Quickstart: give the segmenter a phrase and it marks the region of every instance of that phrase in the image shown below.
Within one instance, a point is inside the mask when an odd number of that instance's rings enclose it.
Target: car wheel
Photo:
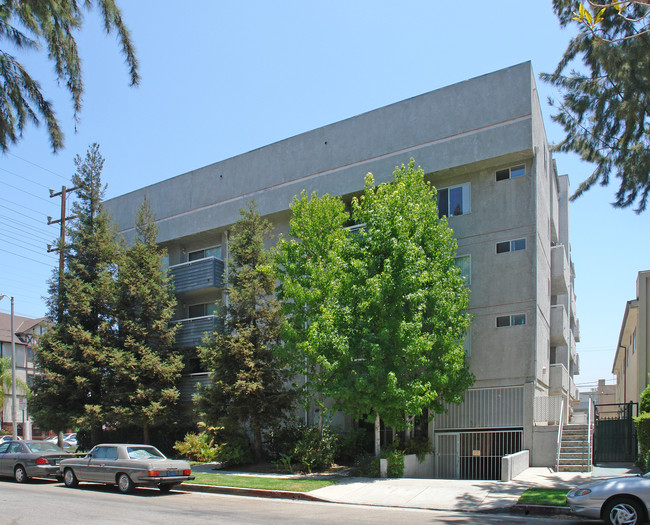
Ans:
[[[17,465],[14,471],[14,477],[15,481],[19,483],[23,483],[28,482],[29,478],[24,467],[21,465]]]
[[[621,497],[612,500],[605,505],[603,513],[603,519],[607,525],[625,524],[628,525],[639,525],[643,523],[645,516],[643,509],[639,503],[633,499],[625,497]]]
[[[125,494],[129,493],[133,491],[134,485],[132,481],[127,474],[120,474],[117,481],[118,487],[121,492]]]
[[[72,488],[77,486],[79,482],[74,473],[72,469],[69,468],[65,470],[63,480],[66,487],[68,487]]]

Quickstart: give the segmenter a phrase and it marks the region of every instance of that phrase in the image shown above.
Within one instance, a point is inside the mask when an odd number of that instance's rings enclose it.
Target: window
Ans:
[[[216,303],[204,303],[200,304],[190,305],[188,308],[188,317],[191,318],[201,317],[211,315],[217,315],[218,310]]]
[[[471,266],[470,255],[462,256],[455,257],[454,262],[455,264],[460,270],[461,275],[464,279],[466,284],[469,285],[471,284]]]
[[[451,187],[438,190],[437,199],[439,218],[453,216],[468,214],[470,211],[470,184],[468,183],[459,186]]]
[[[511,314],[513,315],[501,316],[496,317],[496,328],[515,326],[520,326],[526,324],[526,314]]]
[[[213,247],[194,251],[188,253],[188,261],[193,261],[198,260],[209,257],[215,257],[221,259],[222,256],[221,245]]]
[[[526,250],[526,238],[512,240],[508,241],[500,242],[496,244],[496,254],[507,253],[513,251]]]
[[[500,181],[523,176],[526,172],[525,165],[520,165],[512,167],[496,171],[496,181]]]

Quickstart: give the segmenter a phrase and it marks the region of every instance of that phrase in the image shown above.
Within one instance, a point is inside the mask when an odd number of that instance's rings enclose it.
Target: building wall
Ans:
[[[377,184],[390,180],[394,167],[413,158],[437,189],[469,184],[470,208],[463,214],[447,219],[458,242],[458,256],[471,256],[470,312],[474,317],[470,333],[469,365],[476,378],[475,390],[495,389],[520,388],[524,395],[525,445],[532,448],[533,396],[549,396],[551,364],[565,363],[566,384],[560,394],[571,397],[572,350],[552,351],[553,307],[564,300],[566,317],[575,318],[570,285],[563,298],[552,287],[555,246],[564,245],[564,268],[569,268],[568,177],[558,177],[547,143],[532,67],[527,62],[425,94],[293,137],[176,177],[105,202],[127,240],[132,240],[136,209],[146,196],[158,219],[160,242],[168,248],[170,265],[186,262],[189,251],[218,244],[227,247],[228,231],[250,199],[256,200],[259,212],[274,222],[276,234],[288,231],[290,200],[302,191],[333,194],[348,199],[362,192],[366,173],[373,172]],[[182,319],[191,301],[217,300],[222,292],[213,289],[182,295],[178,315]],[[496,317],[526,314],[524,325],[497,328]],[[497,254],[496,244],[525,238],[526,249]],[[496,171],[523,165],[526,175],[497,181]]]

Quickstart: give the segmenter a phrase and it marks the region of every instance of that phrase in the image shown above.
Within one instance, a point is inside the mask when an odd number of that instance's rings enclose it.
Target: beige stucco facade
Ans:
[[[616,403],[639,402],[641,394],[648,384],[648,375],[650,371],[649,353],[650,349],[650,310],[648,302],[650,295],[650,270],[638,272],[636,284],[636,297],[626,303],[612,371],[617,376]]]

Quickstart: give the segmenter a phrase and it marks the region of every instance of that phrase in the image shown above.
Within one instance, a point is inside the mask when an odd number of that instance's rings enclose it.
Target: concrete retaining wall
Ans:
[[[529,467],[529,450],[525,450],[509,455],[502,457],[502,481],[509,481],[525,470]]]
[[[403,456],[404,460],[404,478],[432,479],[434,474],[434,460],[433,453],[428,453],[420,464],[420,462],[415,454],[408,454]],[[388,461],[382,458],[380,461],[380,474],[382,478],[387,477]]]

